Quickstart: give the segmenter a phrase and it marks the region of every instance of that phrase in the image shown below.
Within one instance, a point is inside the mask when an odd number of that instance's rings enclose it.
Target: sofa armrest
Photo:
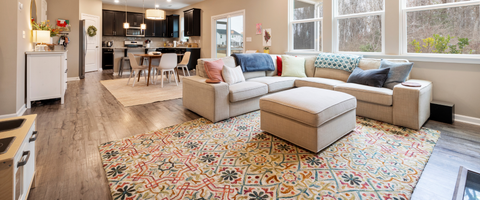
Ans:
[[[420,80],[409,80],[409,82],[413,82],[421,84],[421,87],[407,87],[400,84],[396,85],[393,90],[393,124],[419,130],[428,119],[430,115],[430,103],[432,100],[432,89],[433,85],[430,81]]]
[[[226,119],[230,118],[229,111],[229,85],[223,82],[216,84],[209,84],[205,82],[207,79],[202,77],[196,76],[191,76],[183,78],[183,103],[184,107],[214,122],[217,122]]]

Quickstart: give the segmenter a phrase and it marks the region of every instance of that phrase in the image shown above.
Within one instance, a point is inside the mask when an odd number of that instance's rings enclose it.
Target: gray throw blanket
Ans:
[[[235,58],[236,64],[237,66],[241,66],[243,72],[265,71],[275,71],[275,66],[273,62],[272,58],[269,54],[259,53],[255,53],[253,54],[233,54],[231,55]]]

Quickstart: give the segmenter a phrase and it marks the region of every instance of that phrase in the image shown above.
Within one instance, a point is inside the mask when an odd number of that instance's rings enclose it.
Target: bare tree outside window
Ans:
[[[338,6],[338,12],[339,18],[337,22],[338,26],[338,51],[361,52],[382,52],[382,18],[381,16],[384,9],[384,0],[337,0]],[[349,16],[351,14],[368,13],[369,16]]]
[[[407,12],[407,53],[425,53],[448,54],[480,54],[480,5],[464,6],[446,8]],[[409,0],[407,5],[429,5],[451,3],[455,1],[451,0]]]
[[[369,12],[378,11],[382,11],[384,2],[383,0],[338,0],[338,14],[341,15],[345,15],[352,14]]]
[[[406,2],[407,7],[425,6],[429,5],[433,5],[442,4],[451,3],[467,1],[472,1],[470,0],[404,0],[408,2]]]

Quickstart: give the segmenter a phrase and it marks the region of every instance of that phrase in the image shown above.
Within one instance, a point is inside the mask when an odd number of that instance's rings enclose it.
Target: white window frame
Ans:
[[[332,44],[333,46],[333,51],[336,53],[358,54],[367,55],[384,55],[385,53],[385,6],[388,0],[383,0],[383,10],[379,11],[368,12],[360,13],[349,14],[343,15],[339,15],[338,10],[338,0],[333,0],[333,40],[334,40]],[[339,32],[339,25],[338,21],[341,19],[348,19],[366,17],[373,16],[377,16],[375,15],[379,15],[381,18],[382,49],[381,52],[372,52],[350,51],[340,51],[339,48],[340,37]]]
[[[315,16],[315,18],[298,20],[294,20],[294,14],[293,10],[294,6],[294,0],[289,0],[288,3],[288,15],[289,23],[288,21],[289,31],[288,44],[289,48],[289,52],[293,53],[312,52],[322,52],[324,44],[323,43],[323,17],[319,17]],[[320,34],[316,29],[315,34],[315,49],[307,49],[295,50],[294,47],[293,26],[294,24],[305,23],[309,23],[311,22],[319,22],[320,24]],[[300,0],[309,3],[317,3],[311,1],[305,0]],[[320,36],[321,41],[317,41]],[[319,46],[319,42],[321,42],[321,47]]]
[[[220,19],[227,19],[227,29],[226,33],[227,33],[226,37],[227,51],[227,58],[231,52],[231,37],[229,37],[231,31],[230,28],[229,24],[231,23],[231,19],[230,18],[239,16],[243,16],[243,28],[244,32],[243,43],[243,52],[245,52],[246,45],[245,40],[246,39],[245,35],[246,25],[245,27],[246,21],[246,11],[244,10],[241,10],[237,11],[224,14],[213,16],[211,18],[211,26],[212,30],[211,35],[211,50],[212,48],[211,52],[212,58],[217,58],[217,50],[216,39],[217,33],[216,29],[217,29],[216,21]]]
[[[401,45],[402,51],[401,49],[401,54],[405,56],[418,57],[422,57],[443,58],[447,57],[448,58],[478,58],[479,54],[446,54],[424,53],[408,53],[408,33],[407,26],[408,22],[407,15],[410,12],[426,11],[431,10],[450,8],[458,7],[471,6],[480,5],[480,0],[464,1],[460,2],[440,4],[421,6],[407,7],[407,0],[402,0],[402,22],[401,26],[402,34]]]

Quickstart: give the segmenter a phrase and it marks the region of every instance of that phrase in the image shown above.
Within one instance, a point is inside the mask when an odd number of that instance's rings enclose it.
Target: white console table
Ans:
[[[49,51],[45,52],[35,51],[30,51],[25,53],[27,58],[26,65],[26,81],[27,79],[26,88],[27,92],[26,96],[27,100],[27,108],[31,108],[31,102],[33,101],[57,98],[61,98],[61,104],[64,104],[64,97],[67,86],[67,51]]]

